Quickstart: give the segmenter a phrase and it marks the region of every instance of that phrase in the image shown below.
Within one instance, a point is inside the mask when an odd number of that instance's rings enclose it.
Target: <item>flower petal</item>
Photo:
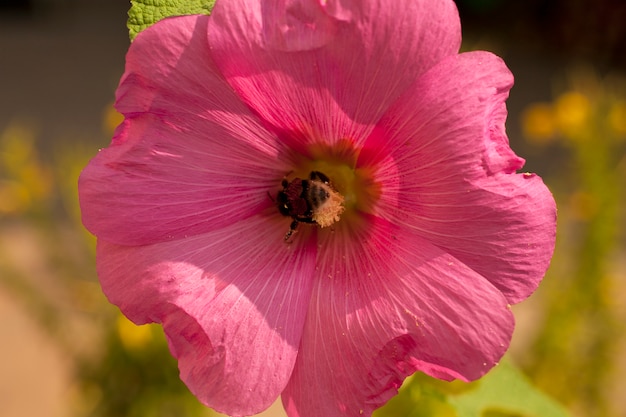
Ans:
[[[258,413],[270,405],[285,387],[294,365],[310,295],[314,269],[315,245],[284,244],[283,234],[275,231],[285,227],[284,220],[255,216],[223,229],[181,240],[140,247],[126,247],[98,241],[98,271],[104,292],[112,303],[118,305],[124,314],[138,324],[153,322],[162,323],[173,354],[178,360],[182,379],[199,400],[218,411],[238,416]]]
[[[368,219],[368,232],[362,231],[351,236],[349,240],[341,239],[339,233],[322,235],[318,263],[318,270],[301,345],[293,375],[282,397],[289,417],[338,416],[367,416],[394,395],[405,377],[418,370],[439,378],[472,380],[478,378],[496,364],[508,347],[514,326],[513,317],[502,294],[486,280],[445,252],[417,236],[381,220]]]
[[[260,0],[218,1],[212,13],[209,28],[213,56],[228,81],[249,106],[298,150],[304,151],[308,143],[315,142],[331,143],[347,139],[361,142],[386,109],[414,79],[444,57],[457,53],[460,42],[460,24],[456,7],[452,1],[404,0],[285,0],[269,2]]]
[[[510,149],[504,129],[506,114],[505,101],[513,81],[510,73],[500,58],[485,52],[473,52],[449,58],[426,73],[390,109],[364,147],[358,164],[378,166],[376,177],[381,183],[383,192],[376,213],[392,222],[414,230],[433,244],[443,249],[490,281],[503,292],[511,303],[521,301],[533,292],[544,275],[553,252],[556,228],[556,209],[553,197],[539,177],[531,174],[514,174],[525,162]]]
[[[288,156],[278,157],[287,151],[282,143],[263,128],[220,75],[209,55],[206,15],[165,19],[137,35],[128,53],[126,70],[117,92],[117,108],[126,115],[126,120],[117,130],[111,146],[101,151],[81,174],[79,189],[84,224],[96,236],[114,243],[128,245],[153,243],[210,231],[259,212],[261,208],[271,205],[267,192],[277,186],[290,165]]]

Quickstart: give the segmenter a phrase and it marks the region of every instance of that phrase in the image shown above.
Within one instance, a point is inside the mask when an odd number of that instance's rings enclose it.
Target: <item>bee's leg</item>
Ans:
[[[289,230],[286,234],[284,238],[284,241],[288,241],[295,232],[297,232],[297,229],[299,222],[298,220],[294,220],[290,225],[290,229]]]

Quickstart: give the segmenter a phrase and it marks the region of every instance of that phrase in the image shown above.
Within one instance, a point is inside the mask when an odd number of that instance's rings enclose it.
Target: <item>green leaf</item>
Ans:
[[[131,0],[131,7],[128,13],[129,18],[127,24],[129,31],[131,42],[135,38],[137,34],[146,28],[160,20],[167,17],[172,16],[199,14],[210,14],[216,0]]]
[[[542,417],[569,417],[569,414],[564,407],[534,387],[523,374],[507,361],[503,360],[499,365],[478,381],[466,383],[460,381],[446,382],[418,373],[406,380],[397,397],[392,398],[385,406],[375,411],[374,417]]]
[[[528,380],[524,374],[507,361],[504,361],[480,380],[468,385],[476,385],[476,387],[457,395],[448,396],[448,402],[456,409],[458,417],[501,416],[547,417],[569,417],[569,413],[557,402],[535,388]]]

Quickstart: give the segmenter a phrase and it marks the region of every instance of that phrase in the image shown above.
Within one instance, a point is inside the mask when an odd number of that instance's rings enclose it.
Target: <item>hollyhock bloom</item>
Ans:
[[[413,0],[218,0],[211,16],[169,17],[140,33],[128,52],[125,72],[117,91],[117,109],[126,116],[111,142],[83,171],[79,186],[84,225],[98,237],[97,268],[104,292],[134,323],[162,323],[182,379],[202,402],[229,415],[242,416],[261,412],[280,395],[290,417],[366,416],[393,396],[405,377],[419,370],[438,378],[475,380],[496,364],[508,347],[515,324],[508,305],[523,300],[535,290],[551,259],[555,234],[555,206],[552,196],[537,175],[516,173],[524,162],[511,151],[504,129],[506,98],[514,80],[502,60],[484,51],[459,54],[460,22],[453,1]],[[324,189],[336,194],[324,220],[307,199],[307,191]],[[295,232],[284,240],[293,220]],[[314,182],[309,173],[322,173]]]

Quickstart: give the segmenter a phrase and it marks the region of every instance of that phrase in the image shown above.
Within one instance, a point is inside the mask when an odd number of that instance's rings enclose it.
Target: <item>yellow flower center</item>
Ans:
[[[329,178],[331,187],[343,197],[341,220],[350,222],[359,218],[359,213],[370,212],[380,194],[380,186],[373,178],[373,170],[369,168],[356,168],[358,154],[349,140],[344,140],[332,145],[320,144],[311,145],[308,151],[308,155],[300,157],[293,172],[288,175],[289,180],[296,178],[308,179],[311,172],[320,172]]]

